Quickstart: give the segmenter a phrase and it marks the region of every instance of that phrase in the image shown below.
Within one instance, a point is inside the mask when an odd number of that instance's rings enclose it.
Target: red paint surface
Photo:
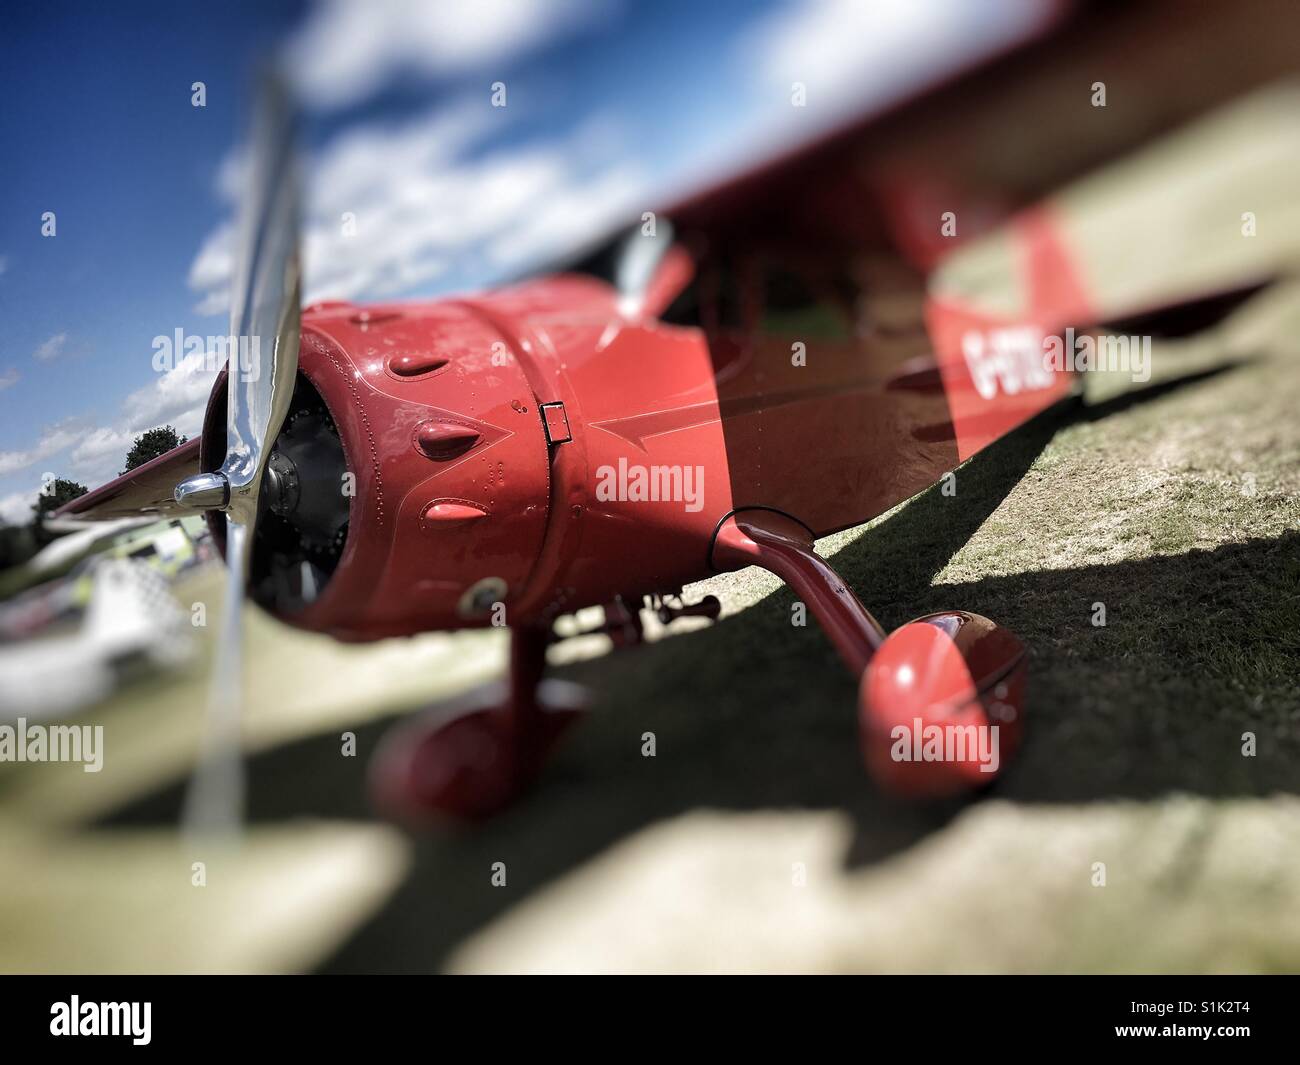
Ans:
[[[732,511],[763,507],[792,517],[816,537],[865,521],[923,489],[967,456],[1067,394],[1064,374],[1042,387],[980,395],[963,354],[962,339],[969,330],[1015,325],[1041,334],[1086,308],[1046,219],[1028,215],[1019,226],[1032,305],[1016,323],[999,322],[964,307],[925,299],[923,279],[905,265],[876,260],[858,303],[836,302],[824,263],[794,264],[839,324],[809,335],[806,321],[785,322],[762,303],[763,270],[774,269],[775,255],[756,251],[736,265],[744,316],[736,326],[679,327],[621,311],[613,289],[592,278],[562,274],[471,298],[367,308],[330,304],[304,312],[301,369],[321,392],[339,427],[356,485],[348,540],[338,569],[317,602],[287,620],[351,640],[487,623],[487,616],[463,610],[464,593],[488,577],[504,581],[509,621],[529,624],[614,598],[671,591],[709,574],[713,534]],[[665,261],[664,274],[681,286],[694,274],[676,254]],[[638,499],[631,484],[640,473],[667,497]],[[662,280],[655,299],[666,306],[673,296]]]

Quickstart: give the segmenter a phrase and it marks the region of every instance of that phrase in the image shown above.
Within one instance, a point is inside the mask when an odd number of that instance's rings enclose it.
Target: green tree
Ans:
[[[151,429],[136,438],[126,458],[126,468],[120,472],[124,474],[151,460],[164,454],[185,443],[187,438],[179,435],[174,427],[169,424],[164,426]]]
[[[58,509],[67,503],[87,493],[88,490],[86,486],[70,479],[56,478],[41,491],[32,507],[35,522],[39,522],[44,515]]]
[[[35,553],[39,546],[31,525],[16,525],[0,522],[0,573],[9,568],[23,563]],[[4,587],[4,582],[0,580],[0,598],[4,598],[7,593]]]

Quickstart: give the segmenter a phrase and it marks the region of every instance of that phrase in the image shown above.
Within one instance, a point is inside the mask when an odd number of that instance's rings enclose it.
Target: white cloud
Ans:
[[[77,478],[94,487],[116,477],[136,436],[156,426],[171,424],[183,435],[192,437],[201,430],[203,414],[216,372],[209,368],[216,360],[195,353],[150,384],[130,394],[123,405],[123,417],[114,424],[95,426],[82,420],[70,420],[46,428],[35,445],[28,449],[0,452],[0,476],[6,476],[32,467],[67,452],[66,463]]]
[[[230,221],[221,225],[206,237],[189,271],[188,282],[191,288],[205,294],[195,309],[196,313],[207,315],[226,313],[229,309],[229,296],[230,278],[233,267],[232,255],[234,226]]]
[[[17,369],[11,367],[0,374],[0,393],[15,385],[20,380],[20,375]]]
[[[51,361],[57,358],[63,353],[68,337],[67,332],[61,332],[51,337],[39,345],[33,354],[34,360],[42,362]]]
[[[610,15],[613,6],[601,0],[391,0],[367,5],[346,0],[327,0],[319,4],[287,46],[286,60],[297,90],[307,103],[321,109],[348,106],[373,93],[396,75],[440,77],[476,70],[484,71],[490,81],[506,75],[505,63]]]
[[[10,524],[25,524],[32,519],[32,507],[39,493],[39,488],[33,488],[26,491],[13,492],[0,498],[0,520]]]
[[[181,435],[192,437],[201,431],[203,415],[216,373],[211,367],[217,361],[202,354],[191,354],[152,383],[130,394],[123,405],[123,418],[113,425],[96,427],[81,433],[70,455],[71,467],[81,476],[87,477],[92,487],[116,477],[136,437],[148,430],[166,424],[172,424]]]
[[[46,428],[36,443],[30,448],[23,450],[13,450],[0,452],[0,476],[7,475],[24,469],[53,456],[71,446],[78,440],[80,435],[68,421]]]
[[[304,223],[305,300],[393,298],[427,285],[451,271],[483,279],[517,273],[539,261],[563,255],[618,220],[638,217],[646,184],[643,173],[620,159],[618,124],[598,117],[579,125],[568,137],[542,144],[515,144],[472,158],[473,151],[504,122],[517,121],[524,108],[492,109],[486,100],[462,100],[396,125],[353,127],[326,144],[302,169],[310,177]],[[235,226],[227,221],[206,237],[190,269],[190,284],[202,295],[197,311],[216,314],[226,306]],[[218,192],[235,210],[239,181],[219,180]],[[345,231],[345,215],[353,221],[355,232]]]
[[[1014,39],[1029,28],[1047,20],[1055,5],[1037,0],[860,0],[797,0],[759,20],[739,39],[736,53],[743,68],[751,70],[759,89],[788,102],[793,82],[806,85],[808,110],[832,115],[886,105]]]
[[[642,185],[638,172],[633,166],[613,166],[583,182],[555,188],[528,210],[521,212],[514,225],[499,231],[486,249],[487,258],[502,272],[509,273],[522,266],[577,249],[609,232],[617,225],[640,217],[629,193]]]
[[[129,431],[110,427],[98,427],[85,431],[80,437],[70,456],[72,465],[78,472],[97,471],[99,476],[92,476],[93,483],[90,488],[116,477],[135,437]]]
[[[217,372],[213,367],[220,361],[207,354],[191,354],[153,383],[132,393],[124,403],[125,424],[134,435],[163,424],[173,424],[182,434],[191,435],[201,427],[202,416]]]
[[[0,256],[0,275],[3,275],[8,270],[9,261],[7,256]]]

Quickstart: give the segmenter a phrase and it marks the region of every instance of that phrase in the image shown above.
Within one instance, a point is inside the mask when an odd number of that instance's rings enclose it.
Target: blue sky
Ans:
[[[246,117],[254,58],[273,51],[285,59],[308,116],[305,141],[307,297],[390,299],[481,286],[544,261],[672,196],[820,129],[924,75],[927,49],[942,66],[956,50],[984,50],[1043,8],[1039,0],[756,0],[733,3],[524,0],[329,2],[20,2],[8,5],[0,68],[0,142],[7,148],[0,179],[0,517],[20,519],[47,472],[95,485],[117,473],[134,434],[167,421],[193,433],[211,374],[197,362],[160,375],[152,366],[156,335],[224,333],[231,224],[240,197],[238,137]],[[792,109],[789,89],[796,78],[808,86],[808,107]],[[490,106],[491,84],[506,84],[507,107]],[[206,107],[190,104],[194,81],[206,84]],[[45,211],[56,212],[56,236],[40,234]]]
[[[226,153],[239,119],[244,69],[258,40],[280,32],[293,12],[254,4],[202,5],[202,33],[194,18],[177,18],[177,5],[132,3],[120,5],[43,2],[8,6],[0,76],[0,140],[7,146],[0,176],[0,312],[5,323],[0,358],[0,411],[0,499],[37,487],[45,470],[84,479],[120,468],[123,455],[74,472],[65,446],[23,464],[22,457],[111,422],[126,395],[150,383],[151,338],[168,326],[195,329],[202,324],[185,281],[197,242],[220,218],[222,207],[211,194],[212,175]],[[208,107],[190,107],[190,85],[198,79],[208,84]],[[56,236],[41,236],[41,215],[56,212]]]

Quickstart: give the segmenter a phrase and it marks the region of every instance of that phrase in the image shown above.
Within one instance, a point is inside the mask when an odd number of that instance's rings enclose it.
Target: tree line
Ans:
[[[56,477],[47,484],[32,505],[32,516],[27,523],[7,523],[0,517],[0,569],[20,564],[53,539],[56,535],[43,528],[44,517],[88,492],[87,486],[70,478]],[[187,438],[169,424],[146,431],[136,437],[125,458],[125,467],[119,475],[127,473],[187,442]]]

